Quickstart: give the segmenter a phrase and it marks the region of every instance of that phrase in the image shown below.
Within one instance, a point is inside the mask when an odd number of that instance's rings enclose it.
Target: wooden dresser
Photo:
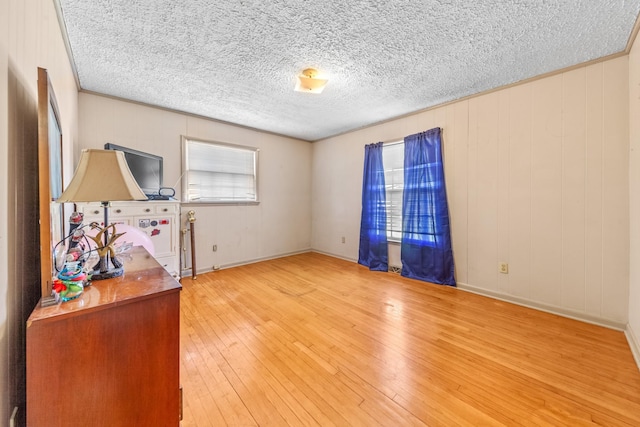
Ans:
[[[180,284],[152,257],[141,247],[136,247],[122,258],[125,263],[125,274],[121,277],[93,282],[78,299],[48,307],[36,307],[27,321],[27,424],[32,427],[45,426],[178,426],[181,408],[179,377]]]

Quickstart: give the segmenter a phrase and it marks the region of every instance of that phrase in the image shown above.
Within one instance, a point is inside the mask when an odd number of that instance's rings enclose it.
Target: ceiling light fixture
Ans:
[[[308,68],[303,70],[301,75],[298,76],[298,80],[296,84],[295,91],[303,92],[316,93],[318,94],[322,92],[324,88],[328,81],[327,79],[317,78],[318,74],[317,70],[312,68]]]

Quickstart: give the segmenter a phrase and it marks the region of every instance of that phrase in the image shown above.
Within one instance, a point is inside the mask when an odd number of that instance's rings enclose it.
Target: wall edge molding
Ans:
[[[624,332],[634,357],[640,370],[640,344],[636,341],[630,324],[626,324],[559,307],[545,304],[530,300],[483,289],[464,283],[458,281],[457,286],[459,290],[476,294],[534,309],[556,315]],[[289,252],[232,263],[221,265],[220,269],[225,269],[275,259],[311,252],[329,256],[350,262],[357,263],[356,259],[351,258],[312,248],[307,248],[296,251]],[[201,274],[214,271],[214,269],[199,269],[196,273]],[[187,277],[191,274],[189,269],[182,272],[182,277]]]
[[[324,255],[336,258],[355,263],[357,263],[357,259],[343,256],[329,252],[327,252],[313,248],[309,251]]]
[[[556,315],[620,331],[625,331],[630,329],[630,325],[623,323],[567,309],[530,300],[483,289],[461,282],[457,282],[457,289],[467,292],[473,293],[506,302],[526,307]],[[354,259],[345,257],[316,249],[312,249],[311,251],[353,262],[358,262]],[[637,354],[635,361],[640,361],[640,344],[635,342]]]
[[[640,371],[640,342],[636,339],[637,335],[635,335],[630,323],[629,322],[626,326],[624,333],[626,337],[633,356],[637,365]]]
[[[458,289],[465,291],[526,307],[568,318],[620,331],[625,331],[626,324],[611,320],[564,308],[546,304],[523,298],[483,289],[465,283],[457,282]]]
[[[197,269],[196,274],[202,274],[220,270],[239,266],[252,264],[254,263],[276,259],[305,253],[312,252],[312,248],[307,248],[295,251],[283,253],[262,257],[231,263],[225,264],[221,264],[219,269],[214,270],[213,268],[205,268]],[[189,268],[181,271],[181,278],[188,278],[191,274],[191,269]]]

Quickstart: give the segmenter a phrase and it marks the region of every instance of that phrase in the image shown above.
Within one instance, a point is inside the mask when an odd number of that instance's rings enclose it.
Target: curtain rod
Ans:
[[[382,141],[383,145],[388,146],[396,145],[404,143],[404,141],[401,137],[401,139],[396,139],[388,141]]]
[[[384,146],[385,145],[389,146],[391,145],[395,145],[399,144],[404,143],[404,138],[401,137],[401,138],[384,141],[379,141],[382,142]],[[444,133],[444,129],[440,128],[442,133]]]

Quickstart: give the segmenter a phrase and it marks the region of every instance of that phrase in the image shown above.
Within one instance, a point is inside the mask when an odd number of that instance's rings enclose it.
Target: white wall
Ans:
[[[67,181],[70,173],[70,157],[77,134],[77,89],[58,23],[52,0],[2,0],[0,4],[0,385],[0,424],[6,425],[14,406],[18,407],[17,424],[25,425],[25,328],[26,319],[40,296],[39,271],[39,246],[37,240],[37,158],[37,67],[47,68],[57,97],[65,146],[63,150]],[[29,269],[21,268],[29,264]]]
[[[638,366],[640,366],[640,42],[637,37],[629,56],[629,92],[630,136],[630,169],[629,173],[630,191],[630,284],[627,336],[634,353]]]
[[[312,245],[314,249],[350,259],[357,260],[364,144],[393,140],[438,126],[443,128],[445,167],[457,280],[460,287],[581,318],[622,327],[627,322],[629,279],[629,188],[627,155],[629,146],[628,83],[628,57],[621,57],[455,103],[369,128],[314,143],[313,162]],[[500,261],[509,262],[509,275],[498,274],[497,266]],[[393,247],[390,257],[397,260],[397,247]]]
[[[180,198],[181,152],[181,135],[208,140],[237,144],[259,148],[259,205],[224,206],[188,204],[182,206],[182,226],[186,226],[186,212],[193,209],[196,213],[196,266],[198,271],[210,271],[214,265],[223,267],[310,250],[311,178],[310,171],[312,147],[308,142],[274,135],[192,116],[87,93],[81,93],[79,97],[80,111],[80,134],[81,148],[103,148],[105,141],[162,156],[164,160],[164,186],[176,186],[176,198]],[[188,254],[185,265],[191,267],[191,258]],[[215,253],[211,250],[214,244],[219,248]]]

